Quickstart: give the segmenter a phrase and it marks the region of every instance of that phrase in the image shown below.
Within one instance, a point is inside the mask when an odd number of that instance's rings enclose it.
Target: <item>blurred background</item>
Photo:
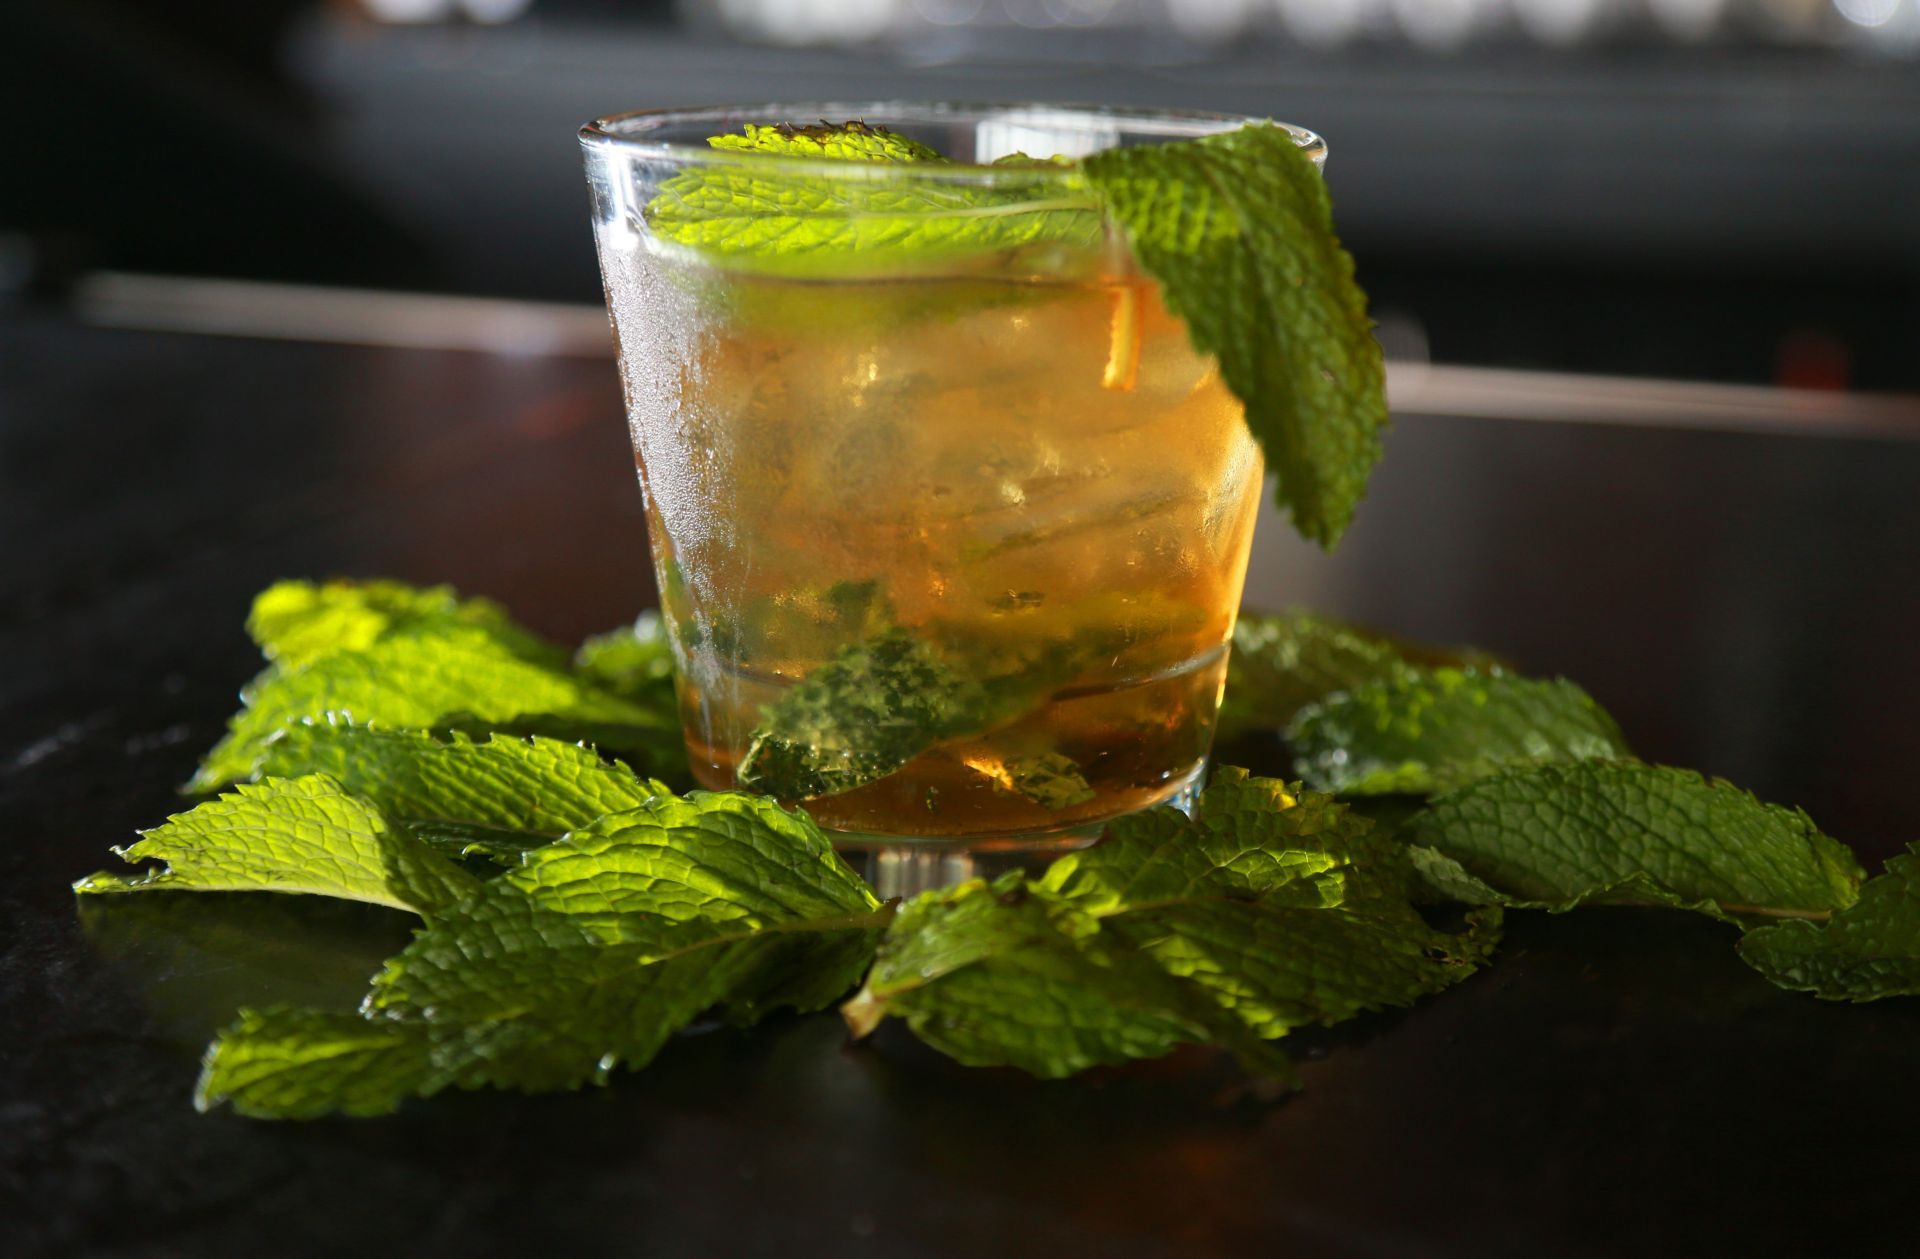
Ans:
[[[589,303],[599,297],[572,130],[588,117],[620,109],[813,96],[1076,100],[1211,108],[1296,120],[1330,137],[1329,183],[1393,358],[1847,390],[1920,387],[1920,0],[168,0],[19,0],[0,11],[0,92],[9,97],[0,196],[0,285],[13,294],[54,291],[84,272],[108,270],[364,285]]]

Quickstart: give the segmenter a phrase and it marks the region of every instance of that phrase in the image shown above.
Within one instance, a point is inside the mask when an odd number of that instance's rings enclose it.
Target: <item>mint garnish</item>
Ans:
[[[1140,264],[1159,282],[1168,308],[1185,321],[1194,346],[1217,357],[1225,383],[1245,406],[1246,420],[1278,478],[1278,495],[1302,535],[1330,548],[1345,530],[1381,451],[1381,432],[1387,421],[1383,363],[1352,262],[1333,232],[1330,200],[1318,170],[1286,130],[1270,124],[1253,124],[1233,132],[1182,142],[1108,150],[1086,158],[1081,166],[1109,214],[1125,228]]]
[[[1049,176],[1033,186],[1012,188],[929,179],[828,178],[761,159],[693,166],[666,181],[646,208],[646,221],[659,239],[699,251],[724,264],[779,270],[817,269],[821,257],[860,255],[864,265],[904,265],[957,252],[986,253],[1038,243],[1087,247],[1100,241],[1102,211],[1126,232],[1140,265],[1159,283],[1168,308],[1184,320],[1195,347],[1215,356],[1278,480],[1278,497],[1303,535],[1330,548],[1346,528],[1380,453],[1380,434],[1387,421],[1383,361],[1349,257],[1333,232],[1330,201],[1318,171],[1284,128],[1254,123],[1229,133],[1193,140],[1106,150],[1073,165],[1017,157],[1013,163]],[[861,123],[796,128],[747,125],[746,134],[709,140],[717,150],[848,159],[855,163],[939,165],[946,160],[926,147]]]
[[[1612,718],[1581,689],[1568,681],[1527,679],[1509,673],[1411,668],[1395,676],[1361,686],[1308,707],[1294,719],[1285,737],[1296,755],[1294,771],[1315,788],[1352,795],[1431,794],[1481,778],[1517,763],[1627,757],[1631,753]]]
[[[810,125],[745,123],[741,135],[724,135],[711,138],[708,143],[715,149],[759,152],[837,160],[897,162],[946,160],[936,150],[888,129],[856,120],[837,125],[826,123]]]
[[[802,273],[820,269],[823,259],[843,263],[856,254],[861,266],[907,266],[956,254],[1007,250],[1038,243],[1089,246],[1102,238],[1097,204],[1076,170],[1035,163],[1036,176],[1016,188],[930,178],[916,179],[825,177],[764,159],[767,154],[867,163],[945,165],[947,160],[927,147],[887,131],[855,122],[815,127],[747,126],[745,136],[717,136],[708,141],[720,153],[741,152],[741,160],[695,164],[665,181],[645,208],[646,223],[661,241],[699,251],[723,265],[766,271]]]

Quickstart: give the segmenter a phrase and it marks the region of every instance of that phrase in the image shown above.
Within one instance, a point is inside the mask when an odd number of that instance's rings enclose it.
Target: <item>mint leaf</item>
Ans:
[[[1856,900],[1862,872],[1846,847],[1821,833],[1802,811],[1764,804],[1730,784],[1685,770],[1612,760],[1534,766],[1481,780],[1441,796],[1406,825],[1405,837],[1458,863],[1428,862],[1428,879],[1467,900],[1498,898],[1501,903],[1563,909],[1586,903],[1670,905],[1728,918],[1756,914],[1817,913],[1845,908]],[[1473,896],[1476,885],[1493,895]]]
[[[1258,123],[1230,133],[1174,143],[1111,149],[1085,158],[1081,168],[1110,216],[1124,228],[1140,264],[1159,282],[1167,307],[1185,321],[1195,347],[1218,358],[1224,381],[1245,406],[1246,420],[1278,478],[1278,498],[1304,536],[1330,548],[1347,527],[1381,449],[1381,433],[1387,422],[1383,361],[1349,255],[1339,246],[1323,179],[1286,130]]]
[[[1322,793],[1305,793],[1278,780],[1254,777],[1242,768],[1217,767],[1191,817],[1169,807],[1145,811],[1115,821],[1097,846],[1061,856],[1048,867],[1043,880],[1047,888],[1075,901],[1092,913],[1109,913],[1129,904],[1178,900],[1209,889],[1216,894],[1254,898],[1286,888],[1309,895],[1313,903],[1337,903],[1345,897],[1347,875],[1359,875],[1390,893],[1399,886],[1400,847],[1375,837],[1372,826],[1345,805]]]
[[[335,718],[399,729],[463,724],[547,734],[582,732],[621,752],[678,741],[678,718],[633,704],[592,687],[562,669],[529,660],[492,631],[464,626],[393,631],[364,648],[331,652],[296,667],[270,669],[243,693],[244,708],[231,720],[228,734],[207,756],[188,789],[202,792],[250,776],[270,737],[294,722]]]
[[[210,1050],[201,1093],[206,1105],[230,1100],[245,1113],[292,1117],[334,1112],[377,1113],[450,1086],[550,1090],[603,1081],[616,1066],[644,1066],[672,1032],[716,1005],[737,1025],[777,1008],[819,1009],[855,984],[891,911],[839,860],[818,826],[765,800],[734,794],[687,797],[658,797],[528,854],[525,861],[440,915],[377,978],[362,1020],[387,1034],[371,1036],[357,1024],[272,1012],[245,1015]],[[358,1073],[348,1081],[331,1065],[336,1054],[357,1056]]]
[[[392,633],[407,630],[471,627],[483,630],[513,653],[527,660],[557,665],[565,658],[559,650],[515,624],[501,607],[485,599],[460,599],[449,586],[420,588],[389,580],[357,581],[337,580],[328,582],[280,581],[256,596],[247,623],[248,631],[268,659],[287,667],[298,667],[335,651],[365,649]]]
[[[325,721],[298,723],[281,729],[265,744],[257,766],[258,774],[283,777],[323,772],[388,816],[414,823],[459,823],[466,832],[465,842],[483,842],[482,830],[521,836],[516,851],[555,839],[604,815],[634,808],[669,790],[664,784],[640,779],[622,764],[605,762],[590,749],[549,739],[497,735],[479,740],[457,733],[441,738],[425,732],[378,729]]]
[[[300,721],[351,720],[396,729],[455,728],[474,735],[496,730],[591,741],[672,779],[683,777],[684,751],[670,686],[658,685],[658,668],[637,659],[654,648],[637,638],[645,619],[618,651],[618,678],[611,635],[590,645],[580,674],[570,672],[565,652],[514,623],[504,610],[486,600],[458,598],[448,587],[417,588],[390,581],[308,583],[287,580],[256,597],[248,628],[272,663],[242,690],[243,710],[231,721],[229,734],[206,758],[187,790],[208,791],[251,775],[267,739],[283,726]]]
[[[1472,972],[1493,947],[1493,918],[1478,920],[1462,935],[1429,927],[1406,898],[1404,859],[1335,801],[1228,770],[1202,795],[1193,820],[1167,808],[1116,821],[1100,846],[1061,858],[1038,880],[1017,873],[920,897],[902,909],[861,991],[842,1011],[858,1035],[888,1016],[901,1017],[925,1041],[966,1063],[1015,1065],[1041,1076],[1063,1076],[1091,1065],[1160,1054],[1183,1040],[1226,1044],[1258,1070],[1273,1063],[1263,1043],[1300,1024],[1339,1021],[1368,1009],[1407,1004]]]
[[[1048,612],[1049,637],[1008,635],[1007,628],[968,620],[936,621],[914,630],[887,624],[890,611],[866,583],[835,586],[813,620],[832,640],[863,632],[864,640],[845,644],[764,711],[738,772],[741,785],[793,801],[845,792],[884,778],[942,740],[992,729],[1044,703],[1051,694],[1089,672],[1109,672],[1122,660],[1130,671],[1144,674],[1179,662],[1154,656],[1190,628],[1197,615],[1186,605],[1160,606],[1133,594],[1087,600]],[[1067,807],[1092,798],[1077,766],[1065,755],[1042,746],[1016,749],[1003,766],[982,770],[1000,786],[1051,807]],[[787,644],[806,641],[792,617],[781,636]]]
[[[1910,845],[1910,852],[1888,860],[1885,872],[1862,885],[1857,902],[1834,913],[1829,922],[1789,921],[1748,931],[1738,943],[1741,957],[1779,987],[1812,992],[1823,999],[1865,1002],[1892,996],[1920,995],[1920,845]]]
[[[195,1107],[204,1112],[229,1099],[237,1112],[251,1117],[305,1119],[333,1113],[367,1117],[392,1111],[398,1098],[418,1092],[434,1078],[428,1040],[419,1027],[383,1020],[370,1020],[353,1013],[283,1007],[241,1010],[235,1023],[210,1044],[195,1092]]]
[[[1484,653],[1415,643],[1316,613],[1296,609],[1274,614],[1242,612],[1235,624],[1228,681],[1219,716],[1218,737],[1224,740],[1260,731],[1282,731],[1307,706],[1335,693],[1400,676],[1412,665],[1493,668],[1499,662]]]
[[[583,680],[619,698],[663,714],[678,712],[674,683],[674,660],[665,624],[657,611],[646,611],[631,626],[587,639],[574,655],[574,670]]]
[[[976,880],[922,895],[900,910],[862,990],[841,1009],[855,1037],[867,1036],[886,1016],[900,1017],[922,1040],[968,1066],[1015,1066],[1042,1078],[1058,1078],[1095,1066],[1163,1055],[1182,1043],[1226,1043],[1236,1049],[1249,1070],[1289,1080],[1290,1064],[1192,987],[1181,983],[1136,950],[1101,936],[1097,922],[1050,897],[1035,894],[1021,874],[1015,871],[989,883]]]
[[[541,834],[454,820],[432,819],[404,819],[400,823],[411,836],[448,858],[473,868],[472,861],[478,861],[499,869],[518,864],[526,852],[551,842],[551,837]],[[484,867],[477,871],[484,877],[489,872]]]
[[[477,889],[480,883],[324,774],[250,784],[175,816],[130,846],[113,850],[129,863],[155,859],[166,864],[160,869],[138,874],[97,873],[74,884],[74,891],[84,894],[158,890],[209,891],[262,891],[324,895],[426,913],[442,909]]]
[[[856,120],[837,125],[743,124],[743,135],[724,135],[710,138],[708,144],[716,149],[765,152],[792,156],[854,161],[920,161],[943,162],[947,159],[930,147],[882,127]]]
[[[565,714],[547,713],[520,714],[509,718],[485,719],[466,712],[450,714],[429,727],[438,734],[464,734],[476,738],[492,734],[549,739],[587,745],[626,764],[644,768],[651,778],[678,790],[689,789],[692,782],[687,766],[685,741],[676,715],[653,713],[641,718],[644,709],[610,720]]]
[[[1533,680],[1502,672],[1483,673],[1453,669],[1411,669],[1311,705],[1297,716],[1285,736],[1296,755],[1294,771],[1316,789],[1358,795],[1435,793],[1493,774],[1514,763],[1627,757],[1630,753],[1616,724],[1582,689],[1565,680]]]
[[[745,137],[717,136],[708,142],[723,153],[746,150],[738,161],[716,160],[692,166],[664,181],[643,212],[649,228],[662,241],[697,250],[719,262],[765,270],[807,270],[827,258],[844,267],[850,255],[895,266],[964,253],[996,252],[1037,243],[1092,246],[1104,235],[1096,205],[1077,171],[1045,164],[1015,186],[954,178],[839,175],[828,177],[800,168],[784,168],[765,154],[845,159],[854,167],[864,164],[945,166],[945,160],[923,145],[860,123],[837,127],[781,128],[749,125]]]
[[[826,663],[811,671],[766,711],[739,766],[737,778],[743,786],[787,800],[802,800],[845,792],[890,775],[940,739],[967,727],[984,705],[984,691],[955,672],[928,645],[908,631],[896,628],[868,641],[846,645]]]
[[[1087,781],[1073,759],[1059,752],[1049,751],[1012,757],[1005,761],[995,781],[1005,789],[1049,809],[1069,808],[1093,800],[1097,794]]]

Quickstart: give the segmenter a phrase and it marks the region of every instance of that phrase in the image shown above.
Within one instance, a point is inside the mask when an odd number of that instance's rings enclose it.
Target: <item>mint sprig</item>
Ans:
[[[720,265],[761,272],[803,274],[851,265],[857,269],[912,268],[966,254],[990,253],[1039,244],[1089,247],[1103,236],[1097,203],[1076,171],[1038,162],[1031,177],[1014,186],[938,177],[859,177],[859,164],[945,166],[946,159],[930,148],[885,130],[856,122],[805,128],[746,124],[745,134],[712,137],[708,143],[724,157],[692,165],[663,182],[644,210],[646,224],[658,241],[699,252]],[[843,160],[856,170],[829,178],[797,165],[785,166],[767,156]]]

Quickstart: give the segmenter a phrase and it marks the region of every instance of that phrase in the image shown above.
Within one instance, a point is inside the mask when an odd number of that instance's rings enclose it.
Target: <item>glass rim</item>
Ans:
[[[975,162],[915,163],[860,162],[732,149],[715,149],[705,144],[655,138],[655,133],[677,124],[706,121],[723,131],[759,119],[829,118],[862,119],[871,114],[881,120],[873,125],[890,126],[892,117],[936,125],[992,115],[1050,115],[1090,121],[1108,120],[1123,128],[1169,140],[1190,139],[1228,132],[1250,124],[1269,123],[1285,130],[1316,165],[1324,164],[1327,146],[1323,138],[1304,127],[1260,116],[1186,109],[1057,102],[994,101],[804,100],[634,110],[602,116],[582,125],[577,134],[583,147],[616,150],[632,158],[701,165],[769,162],[791,173],[868,179],[894,177],[968,184],[1018,184],[1057,179],[1064,169],[1056,166],[1002,166]]]

